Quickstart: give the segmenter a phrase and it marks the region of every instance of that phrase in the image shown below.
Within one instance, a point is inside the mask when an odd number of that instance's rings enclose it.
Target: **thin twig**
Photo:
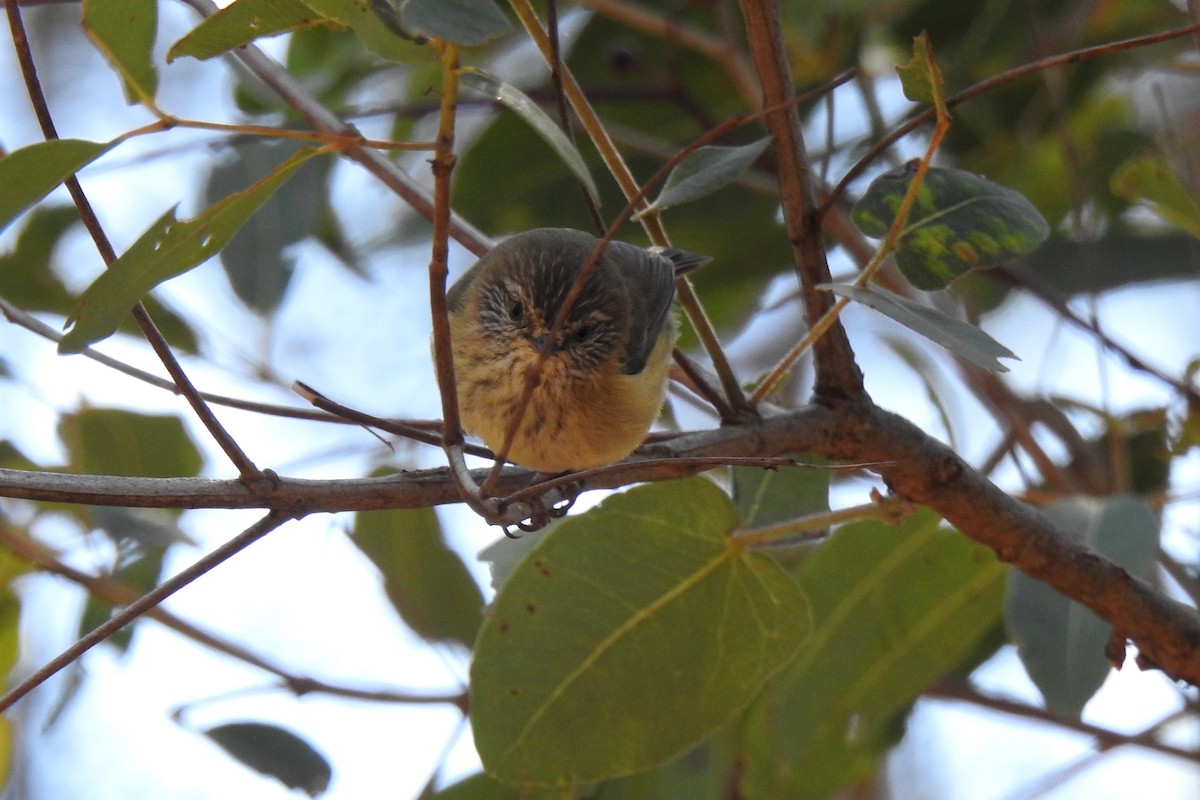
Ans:
[[[140,301],[132,310],[133,317],[149,343],[195,414],[237,469],[242,480],[252,487],[262,482],[262,473],[220,423],[193,385]],[[44,136],[48,141],[59,138],[39,80],[18,6],[10,3],[6,7],[12,38],[28,93]],[[81,218],[106,266],[110,267],[116,260],[116,254],[77,178],[73,175],[64,181]]]
[[[255,542],[290,519],[291,515],[283,512],[271,511],[240,534],[203,557],[190,566],[140,597],[78,640],[59,655],[24,679],[0,699],[0,712],[6,710],[38,686],[79,658],[89,650],[122,629],[181,589]]]

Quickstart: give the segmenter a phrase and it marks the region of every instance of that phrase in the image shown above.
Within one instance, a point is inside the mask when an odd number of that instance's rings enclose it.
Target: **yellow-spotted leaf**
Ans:
[[[930,167],[925,176],[896,247],[895,258],[900,271],[917,289],[937,291],[971,270],[992,267],[1007,263],[1034,250],[1049,234],[1049,225],[1037,210],[1022,194],[964,170]],[[906,164],[875,179],[851,211],[854,224],[868,237],[883,238],[889,230],[917,169]]]
[[[706,477],[640,487],[608,499],[599,508],[561,523],[528,554],[501,589],[478,638],[471,674],[471,719],[483,767],[495,778],[514,785],[559,785],[608,779],[653,768],[697,746],[750,702],[768,678],[788,662],[808,632],[809,606],[793,579],[768,557],[745,551],[727,536],[738,522],[732,501]]]

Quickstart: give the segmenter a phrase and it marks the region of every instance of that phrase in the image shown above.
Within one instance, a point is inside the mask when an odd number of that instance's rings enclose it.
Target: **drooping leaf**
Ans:
[[[1200,238],[1200,205],[1185,186],[1174,169],[1161,157],[1145,155],[1134,158],[1124,163],[1111,178],[1111,188],[1115,194],[1131,202],[1145,204],[1162,217],[1194,237]]]
[[[1005,622],[1028,673],[1042,693],[1049,711],[1076,718],[1111,670],[1104,652],[1112,627],[1083,606],[1054,591],[1049,586],[1014,570],[1010,576]],[[1144,500],[1127,494],[1103,498],[1075,497],[1042,509],[1064,531],[1078,537],[1083,543],[1136,575],[1145,575],[1152,565],[1158,546],[1158,521]]]
[[[79,299],[69,319],[74,324],[59,344],[59,353],[77,353],[84,347],[112,334],[131,308],[153,287],[202,263],[223,248],[242,225],[298,167],[319,151],[303,147],[290,159],[245,191],[228,197],[214,205],[192,220],[178,221],[174,209],[167,212],[142,235],[135,243],[88,287]]]
[[[786,663],[807,632],[807,604],[794,582],[772,560],[743,550],[726,536],[738,522],[731,501],[704,477],[637,488],[610,498],[589,513],[565,520],[520,563],[497,596],[478,639],[471,675],[471,718],[484,769],[506,783],[544,785],[600,780],[646,770],[681,755],[718,729],[750,701],[770,675]]]
[[[10,675],[20,655],[20,598],[14,589],[13,581],[32,570],[33,564],[4,548],[0,548],[0,674]],[[6,785],[13,759],[14,730],[13,721],[7,717],[0,718],[0,785]]]
[[[907,328],[918,333],[959,356],[984,369],[1001,372],[1007,371],[1007,367],[999,362],[999,358],[1019,359],[1016,355],[980,329],[930,307],[880,288],[860,287],[839,284],[823,286],[836,294],[848,297],[880,312]]]
[[[96,46],[122,76],[128,103],[140,102],[153,106],[159,75],[151,57],[157,31],[157,0],[83,0],[83,27]]]
[[[288,191],[273,192],[236,233],[220,253],[221,264],[236,295],[251,310],[264,317],[278,309],[290,284],[294,263],[286,248],[314,234],[318,219],[327,208],[327,180],[332,162],[328,159],[317,159],[302,166],[289,179]],[[277,168],[295,148],[289,144],[256,142],[236,148],[233,156],[213,169],[205,189],[205,203],[214,204]]]
[[[332,777],[332,770],[328,760],[305,741],[294,734],[277,726],[251,722],[241,722],[216,726],[202,732],[233,757],[249,768],[276,779],[289,789],[299,789],[314,799],[326,792]]]
[[[440,39],[464,46],[475,46],[506,33],[510,28],[509,22],[492,0],[403,0],[400,10],[401,23],[405,29],[415,35]]]
[[[179,57],[189,56],[203,61],[259,39],[329,22],[300,0],[237,0],[224,8],[219,9],[171,47],[166,57],[168,63]]]
[[[895,257],[900,271],[915,287],[925,290],[943,289],[955,278],[972,270],[1004,264],[1032,251],[1049,235],[1049,226],[1038,211],[1023,195],[972,173],[956,169],[931,167],[926,174],[898,242]],[[883,238],[891,226],[916,170],[907,164],[875,179],[853,208],[852,220],[867,237]]]
[[[12,252],[0,255],[0,296],[26,311],[51,311],[65,314],[74,300],[67,289],[50,268],[51,253],[62,236],[78,219],[77,211],[71,206],[37,207],[29,215]]]
[[[483,617],[483,597],[478,585],[457,553],[447,547],[436,513],[431,509],[358,512],[351,540],[378,568],[383,578],[385,591],[400,616],[412,630],[427,641],[456,642],[470,650]]]
[[[841,528],[805,561],[799,580],[813,607],[813,631],[796,658],[772,680],[749,714],[742,795],[754,798],[824,798],[878,768],[878,760],[900,736],[904,715],[925,687],[976,654],[977,644],[999,625],[1007,569],[990,550],[940,525],[937,516],[923,509],[894,526],[870,520]]]
[[[585,188],[596,203],[600,202],[599,195],[589,170],[578,150],[549,115],[520,90],[482,71],[473,69],[462,69],[460,77],[462,85],[497,101],[517,114],[550,146]]]
[[[162,415],[147,415],[116,409],[88,408],[62,417],[59,428],[59,434],[70,456],[70,471],[85,474],[158,477],[185,477],[197,475],[202,465],[202,456],[178,417]]]
[[[120,140],[102,143],[75,139],[59,139],[37,143],[12,152],[0,159],[0,184],[4,189],[0,194],[0,229],[4,228],[22,211],[40,200],[69,177],[114,147]]]
[[[384,2],[379,9],[373,0],[304,0],[305,4],[324,18],[350,29],[367,48],[376,55],[389,61],[400,63],[412,63],[430,57],[430,49],[405,36],[392,20],[386,19],[385,14],[394,16],[394,9]]]
[[[147,552],[129,559],[115,570],[111,576],[138,594],[142,594],[154,587],[161,572],[164,550],[160,549],[152,552]],[[89,595],[77,628],[78,636],[84,635],[110,619],[115,608],[108,602],[95,595]],[[132,639],[136,626],[130,624],[108,637],[105,642],[122,654],[127,651]]]
[[[687,156],[669,174],[659,195],[642,214],[650,210],[660,210],[703,197],[723,187],[743,173],[765,150],[771,140],[767,137],[748,144],[734,147],[710,146],[700,148]]]

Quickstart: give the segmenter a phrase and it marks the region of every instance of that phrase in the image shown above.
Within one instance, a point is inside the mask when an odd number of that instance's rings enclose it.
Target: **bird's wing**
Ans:
[[[674,297],[675,264],[670,258],[624,242],[612,241],[606,250],[615,261],[628,289],[633,319],[641,318],[645,324],[631,326],[627,349],[623,359],[622,370],[627,374],[636,374],[642,371],[669,314]]]

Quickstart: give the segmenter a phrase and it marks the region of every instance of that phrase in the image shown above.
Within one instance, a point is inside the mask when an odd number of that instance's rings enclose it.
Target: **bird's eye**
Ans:
[[[574,331],[573,338],[578,342],[584,342],[589,339],[593,332],[591,327],[586,325],[578,328]]]
[[[525,315],[525,311],[522,303],[518,300],[514,300],[510,305],[508,311],[511,320],[518,323],[523,321]]]

